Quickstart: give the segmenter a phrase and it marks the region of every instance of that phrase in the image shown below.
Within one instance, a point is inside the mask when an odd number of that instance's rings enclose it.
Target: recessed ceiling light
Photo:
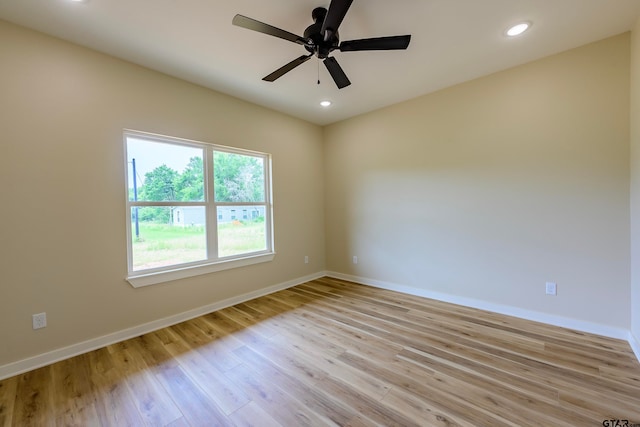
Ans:
[[[530,28],[532,24],[529,22],[521,22],[509,28],[505,33],[507,36],[512,37],[518,36],[526,31]]]
[[[333,104],[332,103],[331,101],[325,100],[326,101],[321,101],[320,104],[321,106],[326,108],[327,107],[328,107]]]

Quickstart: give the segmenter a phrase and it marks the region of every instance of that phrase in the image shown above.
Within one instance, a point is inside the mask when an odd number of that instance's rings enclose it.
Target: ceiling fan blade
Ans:
[[[232,24],[241,27],[255,31],[269,35],[283,39],[299,44],[304,45],[307,43],[305,39],[297,35],[270,25],[245,16],[238,14],[232,19]]]
[[[407,49],[412,35],[404,35],[402,36],[393,36],[344,41],[339,45],[339,50],[343,52],[350,51],[381,50],[396,50]]]
[[[333,79],[339,89],[343,88],[350,85],[351,83],[346,75],[334,57],[328,57],[323,61],[326,67]]]
[[[310,55],[304,55],[297,58],[282,67],[270,74],[264,77],[262,80],[270,82],[274,81],[282,76],[305,62],[311,58],[312,54]]]
[[[326,42],[330,39],[332,35],[336,33],[346,14],[354,0],[332,0],[330,4],[321,28],[321,32]]]

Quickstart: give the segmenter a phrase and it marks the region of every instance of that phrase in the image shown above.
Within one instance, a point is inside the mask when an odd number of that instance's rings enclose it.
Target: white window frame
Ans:
[[[126,217],[127,251],[128,274],[126,280],[134,287],[141,287],[219,271],[272,261],[275,255],[273,233],[273,216],[271,166],[271,154],[196,141],[125,129],[123,139],[124,144]],[[205,208],[207,258],[205,260],[141,270],[133,270],[133,260],[131,210],[135,207],[151,206],[157,207],[166,206],[201,206]],[[183,202],[177,201],[161,202],[131,201],[129,194],[129,180],[130,168],[128,164],[127,138],[143,139],[153,142],[203,149],[204,196],[205,200],[201,202]],[[213,156],[214,151],[259,157],[263,159],[264,173],[265,198],[264,202],[215,202]],[[266,250],[224,257],[217,257],[218,249],[217,245],[218,219],[217,206],[264,206],[265,216]]]

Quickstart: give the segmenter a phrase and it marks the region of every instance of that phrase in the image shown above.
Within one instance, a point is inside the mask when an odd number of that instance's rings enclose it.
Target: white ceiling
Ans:
[[[311,12],[317,6],[328,7],[330,0],[88,0],[81,4],[67,0],[0,0],[0,18],[238,97],[322,125],[337,121],[465,81],[630,30],[640,13],[640,0],[355,0],[340,27],[341,40],[408,34],[413,36],[407,51],[333,52],[353,84],[339,91],[323,65],[314,58],[273,83],[263,82],[261,78],[306,52],[301,45],[231,25],[233,16],[239,13],[299,35],[312,23]],[[509,39],[502,34],[507,27],[522,20],[533,21],[533,27],[522,36]],[[320,108],[319,101],[330,99],[334,104],[328,109]],[[319,68],[321,84],[316,83]]]

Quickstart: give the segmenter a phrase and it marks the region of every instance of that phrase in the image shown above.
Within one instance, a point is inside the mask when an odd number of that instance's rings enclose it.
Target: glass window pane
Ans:
[[[134,271],[174,265],[203,260],[207,258],[206,241],[205,208],[201,206],[195,207],[190,206],[164,207],[131,207],[132,262]]]
[[[146,140],[132,137],[127,137],[127,146],[129,185],[129,201],[204,201],[203,166],[203,150],[199,148]]]
[[[265,202],[264,159],[261,157],[216,151],[214,151],[214,180],[215,202]]]
[[[267,249],[266,238],[265,206],[222,206],[217,208],[218,222],[218,249],[219,257],[223,257],[254,252],[262,251]],[[238,217],[238,212],[242,212],[243,210],[247,211],[249,219],[242,219]]]

